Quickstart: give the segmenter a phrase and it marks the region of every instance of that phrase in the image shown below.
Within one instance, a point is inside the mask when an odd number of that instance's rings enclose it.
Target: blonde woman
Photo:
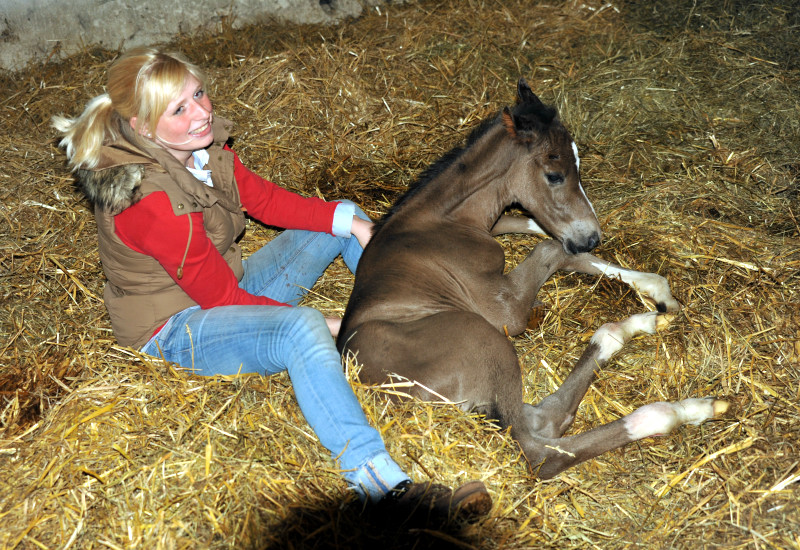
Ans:
[[[77,118],[53,117],[53,125],[64,135],[60,143],[82,189],[93,205],[98,227],[99,253],[107,280],[104,298],[118,342],[181,365],[200,375],[251,373],[269,375],[288,370],[300,408],[309,424],[336,461],[350,487],[365,501],[387,510],[424,510],[424,520],[483,515],[492,504],[483,483],[471,482],[454,491],[432,483],[413,483],[388,454],[378,432],[369,424],[344,375],[333,338],[338,330],[338,319],[325,319],[319,311],[296,305],[329,264],[340,254],[353,273],[371,233],[371,221],[351,201],[329,202],[292,193],[248,170],[227,143],[233,124],[215,116],[202,71],[180,55],[153,48],[138,48],[121,55],[108,69],[107,93],[93,98]],[[246,228],[243,210],[263,223],[288,229],[244,261],[238,242]]]

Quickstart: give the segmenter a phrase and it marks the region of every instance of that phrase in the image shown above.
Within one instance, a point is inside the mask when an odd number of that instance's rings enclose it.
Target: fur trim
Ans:
[[[81,188],[86,196],[92,203],[111,214],[115,215],[139,200],[139,187],[145,172],[144,166],[140,164],[128,164],[95,171],[85,170],[77,170],[76,176]]]

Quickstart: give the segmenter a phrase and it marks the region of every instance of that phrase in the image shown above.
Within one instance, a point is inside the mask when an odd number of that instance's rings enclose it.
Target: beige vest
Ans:
[[[215,142],[209,148],[210,159],[207,168],[211,169],[214,187],[209,187],[198,180],[166,150],[156,147],[138,151],[127,142],[118,147],[113,144],[104,148],[101,169],[94,171],[118,170],[135,164],[144,167],[139,172],[141,179],[135,186],[132,201],[140,200],[151,193],[161,191],[167,193],[175,215],[187,215],[194,212],[202,212],[206,234],[240,280],[243,274],[241,250],[237,242],[244,232],[245,222],[238,191],[233,174],[233,153],[222,148],[232,125],[227,121],[217,119],[214,123]],[[98,228],[100,257],[107,280],[104,297],[116,338],[121,345],[141,348],[150,338],[156,329],[164,324],[172,315],[196,304],[176,283],[160,264],[153,258],[130,249],[115,234],[113,209],[96,203],[95,212]],[[196,232],[189,239],[200,237]]]

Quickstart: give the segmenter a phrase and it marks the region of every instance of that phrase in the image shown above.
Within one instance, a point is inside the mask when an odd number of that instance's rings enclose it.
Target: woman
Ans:
[[[390,508],[421,508],[441,518],[487,513],[492,502],[481,482],[468,483],[457,490],[427,483],[414,483],[389,456],[378,432],[370,426],[344,375],[333,338],[338,330],[338,319],[325,319],[319,311],[295,305],[339,254],[354,273],[363,248],[371,236],[371,222],[355,204],[302,197],[281,188],[248,170],[226,143],[233,124],[215,117],[202,72],[180,55],[141,47],[123,54],[108,70],[107,92],[91,100],[78,118],[53,117],[53,124],[62,134],[69,165],[95,208],[101,261],[107,278],[104,297],[117,341],[187,368],[200,375],[255,373],[269,375],[288,370],[300,408],[309,424],[337,462],[347,482],[361,499]],[[288,229],[244,261],[237,241],[245,229],[244,212],[267,224]]]

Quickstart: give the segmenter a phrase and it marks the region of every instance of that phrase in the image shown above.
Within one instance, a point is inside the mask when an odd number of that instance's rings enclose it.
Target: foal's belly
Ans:
[[[481,314],[488,293],[493,293],[500,283],[494,279],[503,277],[504,257],[502,249],[487,232],[485,239],[475,235],[456,235],[441,227],[441,232],[431,231],[414,235],[404,234],[402,239],[382,238],[371,244],[362,256],[342,328],[346,332],[351,332],[364,322],[385,321],[395,323],[410,323],[441,313],[463,311]]]

